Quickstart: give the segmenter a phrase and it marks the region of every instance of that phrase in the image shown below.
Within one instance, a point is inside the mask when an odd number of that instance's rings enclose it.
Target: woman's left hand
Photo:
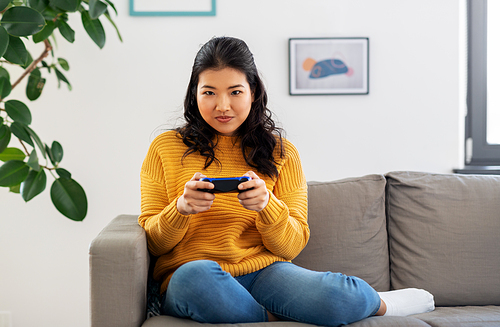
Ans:
[[[252,177],[252,180],[240,184],[238,188],[241,192],[238,196],[239,201],[242,206],[247,209],[259,212],[264,209],[267,205],[269,201],[269,193],[267,189],[265,181],[259,178],[259,176],[252,171],[245,173],[244,176]]]

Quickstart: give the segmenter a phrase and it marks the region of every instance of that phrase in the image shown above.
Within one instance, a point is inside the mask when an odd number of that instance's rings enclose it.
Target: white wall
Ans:
[[[128,15],[128,0],[115,2],[119,15],[116,20],[125,41],[120,44],[108,21],[103,21],[107,31],[107,44],[100,51],[85,34],[77,17],[70,20],[77,33],[77,41],[72,45],[59,37],[57,55],[67,59],[72,67],[67,76],[74,87],[70,93],[64,85],[58,91],[52,75],[40,100],[29,104],[34,116],[34,128],[46,143],[58,140],[66,150],[63,164],[84,187],[89,199],[89,213],[83,223],[67,220],[53,208],[47,191],[26,205],[19,196],[0,190],[0,311],[11,311],[14,327],[79,327],[88,326],[88,244],[112,218],[121,213],[139,214],[139,170],[149,144],[159,129],[170,127],[181,114],[181,107],[193,59],[200,45],[215,35],[237,36],[246,40],[253,52],[268,88],[271,107],[288,133],[288,138],[299,148],[308,180],[330,180],[373,173],[385,173],[392,170],[413,170],[447,173],[461,164],[461,116],[459,112],[459,6],[456,0],[437,1],[363,0],[326,0],[302,1],[295,0],[253,1],[217,0],[217,17],[132,17]],[[370,94],[353,96],[314,96],[292,97],[288,95],[288,37],[333,37],[361,36],[370,38]]]

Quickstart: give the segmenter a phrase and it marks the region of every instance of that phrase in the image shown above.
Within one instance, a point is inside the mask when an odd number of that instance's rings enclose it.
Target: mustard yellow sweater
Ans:
[[[219,161],[204,169],[205,157],[195,153],[181,159],[187,148],[174,130],[160,135],[153,141],[143,164],[141,172],[141,214],[138,221],[146,231],[149,249],[152,254],[159,257],[154,270],[154,278],[162,281],[161,292],[165,292],[171,276],[175,270],[183,264],[195,260],[213,260],[220,264],[223,269],[235,277],[259,270],[277,261],[289,261],[296,257],[305,246],[309,237],[309,230],[307,222],[307,187],[297,150],[291,143],[285,140],[286,157],[278,164],[279,176],[276,181],[261,174],[245,163],[241,151],[239,141],[234,137],[219,136],[215,154]],[[271,196],[268,205],[259,213],[245,209],[239,204],[236,193],[216,194],[216,198],[210,210],[197,214],[185,216],[178,212],[176,206],[177,200],[183,193],[185,183],[198,171],[209,177],[234,177],[241,176],[251,169],[265,181]],[[277,152],[275,158],[279,158]]]

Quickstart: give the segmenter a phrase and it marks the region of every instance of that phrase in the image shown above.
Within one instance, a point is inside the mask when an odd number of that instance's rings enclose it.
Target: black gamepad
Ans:
[[[209,178],[207,177],[199,179],[201,180],[199,181],[210,182],[216,186],[212,189],[198,189],[201,191],[212,193],[240,192],[242,192],[237,188],[240,183],[246,182],[251,180],[251,177],[243,176],[242,177],[222,178]]]

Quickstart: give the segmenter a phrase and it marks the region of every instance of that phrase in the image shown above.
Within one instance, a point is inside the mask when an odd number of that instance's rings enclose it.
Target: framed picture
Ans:
[[[130,15],[135,16],[216,16],[216,0],[130,0]]]
[[[290,95],[346,95],[369,94],[369,39],[362,37],[356,38],[289,38],[289,89]]]

